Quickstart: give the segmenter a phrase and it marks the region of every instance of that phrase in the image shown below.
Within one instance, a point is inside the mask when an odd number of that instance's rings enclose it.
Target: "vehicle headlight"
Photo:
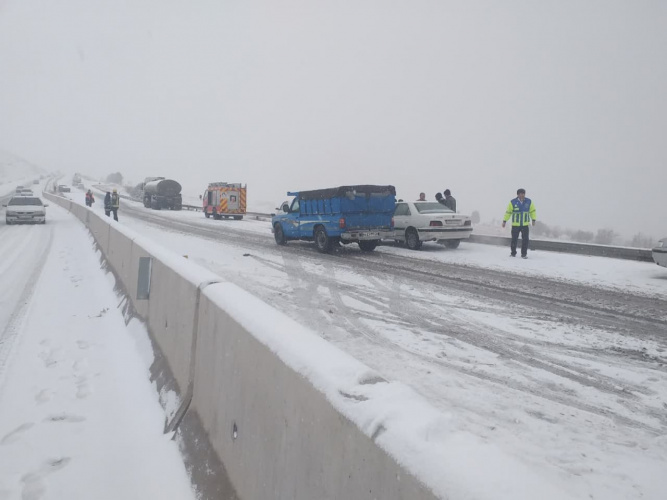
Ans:
[[[464,226],[470,226],[472,225],[472,221],[469,219],[464,221]]]
[[[7,210],[6,214],[10,216],[15,216],[18,214],[14,211]]]

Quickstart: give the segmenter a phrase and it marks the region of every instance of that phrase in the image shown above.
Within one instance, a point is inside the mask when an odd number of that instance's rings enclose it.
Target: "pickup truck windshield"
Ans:
[[[415,203],[415,207],[419,213],[455,213],[447,207],[438,202],[428,202],[426,203]]]
[[[39,198],[31,197],[16,197],[9,200],[8,206],[19,206],[17,205],[26,206],[42,206],[43,204]]]

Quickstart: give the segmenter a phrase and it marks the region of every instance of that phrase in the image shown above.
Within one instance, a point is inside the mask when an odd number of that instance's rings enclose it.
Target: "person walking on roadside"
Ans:
[[[424,192],[421,192],[419,195],[419,199],[416,201],[427,201],[426,198],[426,196]]]
[[[118,193],[116,189],[114,187],[111,197],[111,210],[113,213],[115,222],[116,221],[118,221],[118,215],[117,215],[119,207],[120,202],[120,198]]]
[[[451,195],[451,191],[447,188],[444,192],[444,205],[451,209],[454,212],[456,212],[456,199]]]
[[[95,202],[93,194],[91,190],[89,189],[86,193],[85,198],[86,204],[88,207],[92,207],[92,204]]]
[[[107,191],[105,195],[104,202],[104,206],[105,214],[108,218],[109,217],[111,212],[111,193]]]
[[[526,260],[529,241],[529,225],[535,225],[536,219],[536,211],[535,206],[531,199],[525,197],[526,190],[522,188],[517,190],[517,197],[511,200],[508,206],[502,224],[503,229],[507,221],[512,217],[512,222],[511,257],[515,257],[519,233],[522,239],[521,256]]]

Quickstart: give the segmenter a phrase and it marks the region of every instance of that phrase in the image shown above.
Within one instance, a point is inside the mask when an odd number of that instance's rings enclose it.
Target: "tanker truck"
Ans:
[[[143,203],[146,208],[151,208],[157,210],[163,209],[180,210],[182,209],[181,185],[176,181],[162,177],[150,177],[145,180],[143,184]]]

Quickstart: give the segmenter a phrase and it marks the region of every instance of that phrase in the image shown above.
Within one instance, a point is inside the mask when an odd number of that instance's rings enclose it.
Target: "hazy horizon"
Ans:
[[[468,2],[416,0],[412,2],[270,0],[238,2],[154,0],[139,2],[101,0],[0,0],[0,148],[51,171],[80,172],[99,177],[117,171],[136,183],[146,176],[161,175],[178,180],[188,192],[201,192],[210,181],[247,182],[249,200],[278,205],[288,191],[348,184],[394,184],[400,198],[413,199],[423,190],[429,198],[449,187],[463,212],[479,211],[483,220],[499,219],[518,187],[524,187],[537,206],[539,220],[553,226],[592,230],[608,227],[628,237],[640,231],[658,238],[667,235],[664,202],[667,172],[667,3],[610,1]]]

